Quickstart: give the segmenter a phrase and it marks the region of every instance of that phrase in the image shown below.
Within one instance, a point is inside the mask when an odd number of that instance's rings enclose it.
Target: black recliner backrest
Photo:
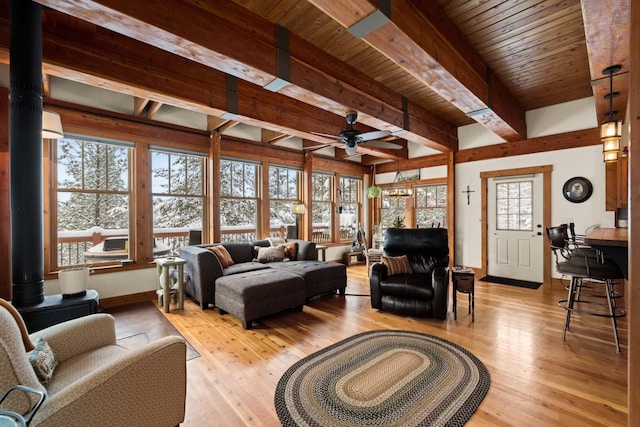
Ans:
[[[385,256],[397,256],[406,255],[415,273],[424,273],[429,272],[435,267],[448,267],[449,260],[448,232],[446,228],[419,228],[415,229],[405,228],[390,228],[385,231],[383,247],[383,252]]]

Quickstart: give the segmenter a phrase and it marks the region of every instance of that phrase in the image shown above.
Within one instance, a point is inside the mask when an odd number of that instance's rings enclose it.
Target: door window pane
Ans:
[[[521,181],[519,182],[508,182],[496,184],[496,202],[497,210],[496,225],[498,230],[524,231],[533,231],[533,224],[532,220],[533,210],[533,181]]]

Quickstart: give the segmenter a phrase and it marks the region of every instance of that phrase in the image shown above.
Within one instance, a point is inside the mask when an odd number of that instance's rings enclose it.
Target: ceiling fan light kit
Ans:
[[[376,140],[380,138],[388,137],[391,133],[385,130],[379,130],[364,133],[352,127],[357,121],[357,112],[348,112],[346,116],[347,129],[343,130],[339,135],[334,135],[317,132],[311,132],[312,134],[329,138],[336,139],[338,144],[343,144],[341,148],[345,149],[347,155],[353,155],[357,154],[357,149],[359,145],[375,148],[388,149],[401,149],[402,145],[390,142]]]
[[[616,119],[616,111],[613,110],[613,98],[620,94],[613,91],[613,75],[619,72],[623,68],[619,65],[612,65],[603,70],[603,75],[608,75],[610,83],[609,92],[603,97],[609,100],[609,107],[608,117],[601,125],[601,141],[603,145],[603,159],[605,163],[618,161],[620,147],[620,141],[622,133],[622,121]]]

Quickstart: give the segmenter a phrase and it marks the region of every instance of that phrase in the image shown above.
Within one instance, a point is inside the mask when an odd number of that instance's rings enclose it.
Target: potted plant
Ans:
[[[398,217],[395,218],[393,222],[393,226],[396,228],[403,228],[405,227],[404,218],[398,216]]]
[[[375,185],[367,188],[367,194],[368,198],[371,198],[380,197],[382,193],[382,188]]]

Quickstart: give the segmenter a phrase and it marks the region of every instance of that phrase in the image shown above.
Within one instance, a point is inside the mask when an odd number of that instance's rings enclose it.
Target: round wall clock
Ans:
[[[563,186],[563,196],[569,201],[575,203],[580,203],[586,201],[591,195],[593,190],[591,182],[587,179],[583,177],[573,177],[565,182]]]

